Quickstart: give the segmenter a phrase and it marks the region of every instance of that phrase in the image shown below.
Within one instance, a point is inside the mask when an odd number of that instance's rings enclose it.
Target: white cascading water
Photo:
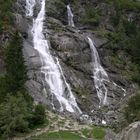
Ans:
[[[33,41],[34,48],[39,52],[42,63],[42,65],[41,72],[44,73],[45,77],[45,81],[46,81],[50,88],[50,91],[53,97],[54,94],[55,96],[59,102],[60,106],[60,107],[59,111],[61,112],[65,110],[72,113],[77,113],[81,114],[81,111],[76,102],[76,100],[74,96],[71,91],[71,89],[65,78],[61,67],[57,58],[57,63],[55,63],[55,61],[52,56],[50,52],[48,42],[45,38],[43,34],[43,22],[45,18],[45,0],[39,0],[41,7],[41,8],[37,16],[37,18],[33,19],[33,25],[32,29]],[[31,2],[35,0],[26,0],[26,15],[30,16],[30,18],[33,14],[33,8],[36,3],[33,2]],[[68,91],[67,95],[64,93],[65,87],[69,90]]]
[[[68,19],[68,25],[72,27],[75,27],[73,19],[74,16],[70,7],[70,5],[67,5],[67,9]]]
[[[100,106],[101,105],[107,105],[109,104],[107,100],[107,96],[108,90],[106,86],[108,84],[112,82],[110,81],[107,73],[101,65],[99,56],[95,46],[94,43],[90,37],[86,37],[88,38],[88,42],[90,46],[92,52],[92,56],[94,68],[93,72],[94,76],[94,80],[95,86],[97,93],[97,95],[100,101],[100,103],[99,108]],[[74,23],[73,18],[74,15],[73,15],[70,5],[67,5],[68,21],[68,25],[72,27],[75,27]],[[118,88],[121,89],[124,94],[125,97],[126,94],[126,90],[120,86],[119,86],[115,83],[113,81],[113,85]]]
[[[95,46],[94,43],[90,37],[86,37],[88,38],[88,42],[90,46],[90,48],[92,52],[92,56],[94,68],[93,70],[94,78],[95,87],[97,92],[97,95],[100,101],[100,105],[106,105],[108,104],[107,97],[107,93],[108,91],[106,85],[108,83],[110,83],[110,81],[107,73],[101,65],[99,56]]]
[[[106,105],[107,103],[108,105],[107,98],[107,89],[105,83],[106,82],[110,82],[110,81],[106,72],[103,68],[100,63],[100,59],[97,51],[92,40],[90,40],[92,39],[88,37],[89,44],[92,51],[92,54],[94,55],[92,55],[94,63],[94,79],[95,87],[97,92],[98,98],[99,96],[100,104]],[[72,11],[70,7],[70,5],[67,5],[68,21],[68,25],[72,27],[75,27],[73,19],[73,15]]]
[[[94,44],[93,40],[89,37],[86,38],[88,38],[88,42],[90,46],[90,48],[92,52],[92,56],[94,68],[93,70],[94,78],[95,87],[97,92],[98,97],[100,101],[100,105],[107,105],[110,103],[107,100],[107,96],[108,90],[106,86],[107,84],[111,83],[110,79],[109,78],[107,73],[101,65],[99,55]],[[126,90],[120,86],[118,85],[114,82],[112,82],[112,87],[113,86],[115,86],[115,88],[122,90],[124,96],[126,96]]]
[[[77,106],[77,104],[75,100],[75,98],[71,90],[71,89],[70,85],[66,82],[66,79],[63,73],[63,71],[60,65],[58,58],[56,58],[57,62],[57,64],[61,73],[63,79],[68,91],[69,95],[69,97],[68,97],[70,102],[71,102],[73,106]],[[77,108],[76,108],[79,113],[82,114],[82,112],[78,106]]]
[[[36,2],[34,1],[36,0],[26,0],[26,16],[33,16],[33,8]]]
[[[113,81],[113,85],[119,89],[122,90],[124,96],[126,96],[126,90],[120,86],[118,85],[114,82]]]

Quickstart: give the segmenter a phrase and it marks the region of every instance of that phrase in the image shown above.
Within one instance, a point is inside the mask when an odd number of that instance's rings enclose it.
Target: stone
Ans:
[[[14,13],[15,18],[14,22],[15,20],[15,24],[18,30],[23,33],[27,32],[28,27],[28,23],[26,19],[24,18],[23,17],[21,14],[16,13],[15,15]]]
[[[106,134],[104,140],[115,140],[116,134],[110,129],[106,129]]]
[[[116,140],[140,140],[140,122],[138,121],[139,122],[135,122],[129,125],[129,126],[122,130],[123,131],[116,136]]]
[[[23,53],[25,60],[25,62],[27,66],[27,69],[39,69],[42,65],[42,64],[39,54],[33,47],[33,45],[32,47],[29,43],[25,42],[24,43]]]
[[[114,133],[111,129],[106,129],[106,133],[105,138],[104,140],[140,140],[140,132],[139,134],[140,130],[140,122],[138,121],[139,122],[135,122],[131,124],[125,128],[123,128],[123,130],[119,133],[118,134]]]

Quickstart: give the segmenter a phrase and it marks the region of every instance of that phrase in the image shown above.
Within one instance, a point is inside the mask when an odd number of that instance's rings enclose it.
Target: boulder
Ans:
[[[140,122],[138,121],[139,122],[135,122],[129,125],[129,126],[122,130],[123,131],[116,136],[116,140],[140,140]]]
[[[113,132],[114,131],[110,129],[106,129],[106,134],[104,140],[140,140],[140,132],[139,134],[140,130],[140,122],[138,121],[139,122],[135,122],[129,125],[128,127],[124,128],[123,129],[120,133],[116,134],[117,133]]]

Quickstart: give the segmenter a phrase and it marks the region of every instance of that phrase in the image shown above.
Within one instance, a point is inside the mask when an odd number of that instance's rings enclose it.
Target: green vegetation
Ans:
[[[23,133],[27,132],[30,128],[32,128],[36,125],[40,125],[40,124],[44,123],[45,117],[45,108],[44,106],[39,104],[40,105],[33,106],[33,102],[31,97],[29,96],[24,88],[24,84],[27,79],[26,74],[26,69],[24,65],[24,61],[22,55],[22,44],[20,36],[19,35],[16,31],[8,45],[9,46],[5,46],[4,54],[5,58],[5,61],[6,73],[0,76],[0,137],[1,135],[4,139],[7,137],[11,137],[19,133]]]
[[[33,119],[33,123],[34,125],[43,124],[45,121],[45,107],[41,104],[37,104],[39,105],[35,106],[35,110],[33,115],[34,115]]]
[[[105,132],[104,128],[97,126],[95,126],[91,129],[84,129],[82,130],[82,134],[88,138],[94,138],[98,140],[103,140],[103,139],[105,136]]]
[[[16,0],[1,0],[0,3],[0,35],[4,33],[8,34],[8,42],[5,44],[0,44],[0,56],[3,60],[5,64],[5,69],[6,69],[5,73],[1,74],[0,77],[0,139],[6,139],[10,137],[11,138],[16,135],[20,133],[24,133],[29,131],[30,129],[42,124],[45,122],[46,123],[45,107],[42,105],[33,105],[33,101],[32,99],[28,94],[24,87],[24,85],[27,79],[26,72],[26,68],[24,64],[24,61],[22,53],[22,40],[19,33],[14,25],[13,19],[13,2]]]
[[[13,92],[13,93],[19,90],[23,90],[24,88],[24,84],[27,79],[26,75],[26,71],[24,63],[24,60],[22,54],[22,41],[18,34],[19,33],[15,33],[15,34],[7,47],[6,46],[5,53],[5,61],[6,73],[5,77],[7,86],[6,84],[7,91],[5,92]]]
[[[65,131],[60,131],[56,132],[51,132],[45,133],[36,137],[32,137],[31,139],[53,139],[56,140],[54,139],[59,140],[85,140],[87,139],[83,138],[77,134],[73,132]]]
[[[4,97],[8,94],[13,95],[17,95],[18,91],[20,91],[24,92],[24,82],[25,82],[27,78],[26,77],[26,70],[24,65],[24,61],[22,55],[22,49],[21,40],[17,31],[13,36],[12,40],[10,41],[8,46],[6,46],[4,51],[5,61],[6,73],[0,77],[0,81],[3,81],[1,82],[0,83],[0,101],[2,102]]]
[[[22,95],[19,94],[23,94],[22,93],[18,93],[19,95],[17,96],[11,96],[7,95],[3,103],[0,104],[0,135],[1,133],[3,137],[8,136],[10,137],[14,135],[18,132],[26,132],[28,131],[29,123],[29,119],[32,117],[30,108],[28,106],[27,102]]]
[[[14,0],[1,0],[0,3],[0,20],[1,18],[0,25],[0,31],[3,30],[5,31],[10,29],[11,25],[13,24],[12,11],[12,4]]]
[[[131,0],[127,0],[121,1],[123,0],[119,0],[112,3],[116,6],[116,13],[113,18],[112,16],[111,18],[113,25],[115,28],[115,32],[111,33],[108,37],[110,41],[109,45],[108,46],[113,50],[115,55],[117,51],[123,51],[132,58],[131,59],[130,61],[133,62],[134,69],[132,70],[133,72],[133,74],[130,73],[131,77],[130,79],[139,84],[140,84],[140,54],[139,56],[140,52],[140,28],[137,24],[137,22],[135,19],[131,20],[128,20],[127,17],[124,16],[125,7],[121,6],[124,4],[125,6],[126,2],[128,5],[134,6],[134,10],[135,8],[135,4],[133,3],[138,3],[136,4],[140,5],[140,2],[136,2]],[[137,8],[137,11],[140,11],[140,8]],[[129,74],[128,72],[128,74],[127,77]],[[121,7],[123,8],[120,8]]]
[[[99,25],[100,19],[99,11],[94,8],[90,6],[86,6],[89,7],[85,9],[86,13],[85,18],[81,19],[81,22],[85,24],[95,25]]]
[[[62,32],[63,30],[61,26],[56,23],[52,23],[51,25],[51,29],[52,28],[54,32],[59,33],[57,32]]]
[[[82,129],[80,133],[76,131],[75,132],[69,131],[63,131],[51,132],[40,134],[42,135],[32,137],[31,139],[52,139],[56,140],[54,139],[61,140],[86,140],[90,138],[93,139],[99,140],[103,140],[103,139],[105,136],[105,132],[104,128],[95,126],[91,129]],[[81,134],[84,135],[85,138],[82,137]]]
[[[98,127],[94,127],[92,131],[92,134],[93,138],[98,139],[103,139],[105,135],[105,130],[102,128]]]
[[[107,2],[112,3],[114,4],[117,9],[122,10],[132,10],[136,11],[140,9],[140,2],[136,0],[106,0]]]
[[[125,109],[124,115],[127,122],[130,123],[134,122],[135,121],[140,121],[140,92],[135,95],[136,96],[131,97],[131,98],[128,103],[128,105]]]
[[[54,0],[54,4],[60,11],[60,9],[64,9],[65,7],[64,1],[62,0]]]
[[[119,123],[113,125],[115,126],[111,127],[117,132],[120,132],[123,128],[136,121],[140,121],[140,91],[137,92],[139,93],[137,93],[129,99],[129,100],[127,104],[128,105],[124,107],[122,111],[124,118],[121,119]]]

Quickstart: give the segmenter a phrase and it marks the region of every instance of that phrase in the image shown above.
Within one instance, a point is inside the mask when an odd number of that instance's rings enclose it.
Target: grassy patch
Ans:
[[[103,128],[99,127],[94,127],[92,130],[92,134],[93,138],[100,139],[100,140],[104,138],[105,134],[105,130]]]
[[[82,132],[83,135],[88,138],[94,138],[98,140],[102,140],[105,136],[105,132],[104,128],[97,126],[95,126],[91,129],[83,129]]]
[[[90,130],[86,128],[82,130],[82,133],[85,137],[90,138],[91,138],[91,130]]]

